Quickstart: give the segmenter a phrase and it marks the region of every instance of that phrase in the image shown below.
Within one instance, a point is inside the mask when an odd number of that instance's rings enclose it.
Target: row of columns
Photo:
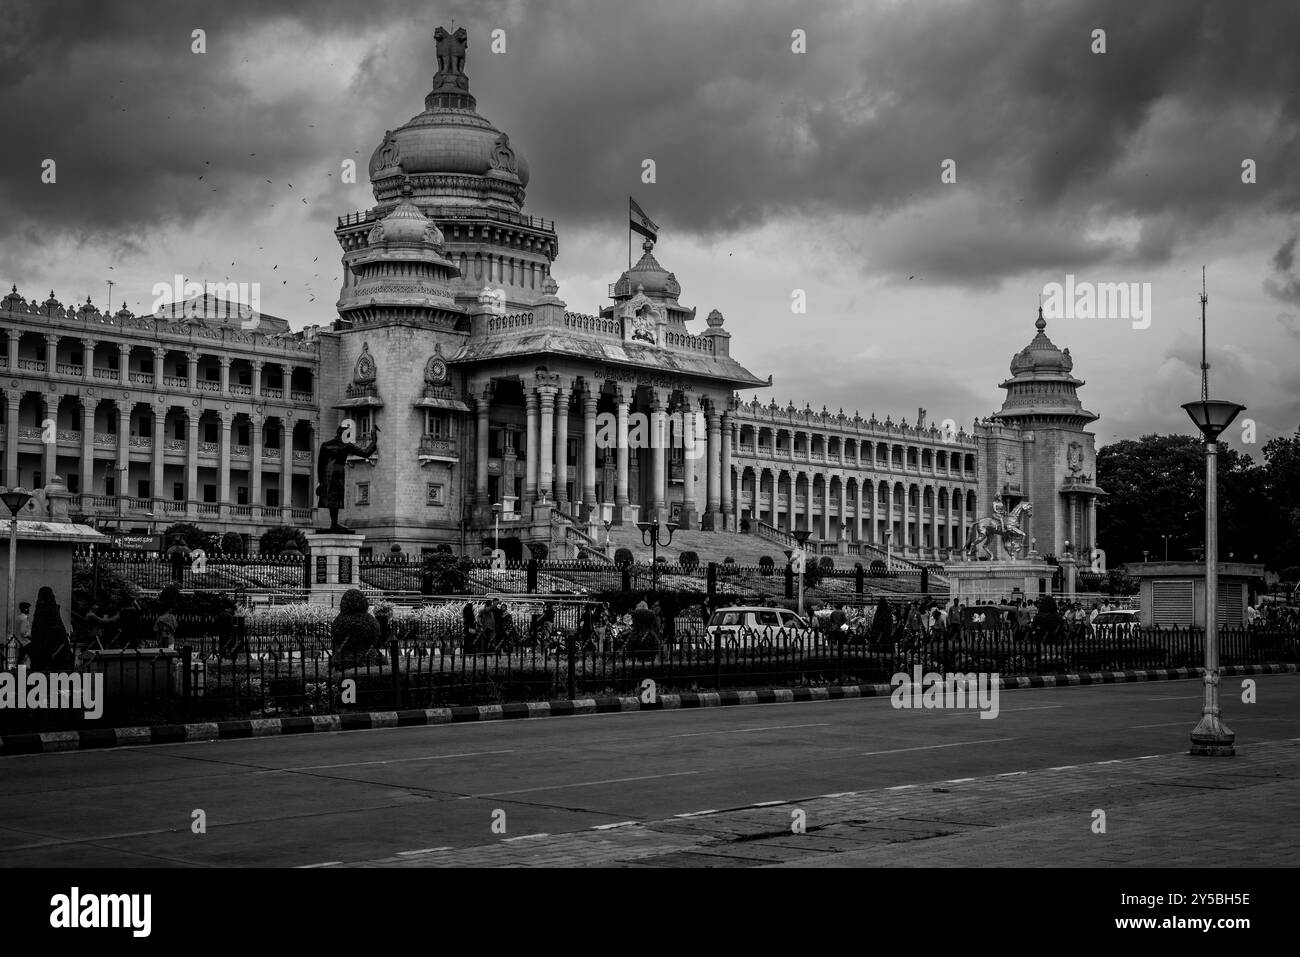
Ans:
[[[82,380],[89,385],[94,381],[94,361],[98,340],[82,337]],[[129,360],[133,345],[124,343],[113,343],[118,350],[117,365],[118,383],[124,386],[129,383]],[[57,373],[57,345],[62,336],[51,333],[46,333],[45,375],[51,377]],[[170,349],[153,346],[153,383],[158,389],[163,385],[165,359]],[[266,362],[260,358],[248,359],[252,370],[251,395],[256,398],[263,398],[262,375]],[[196,350],[186,350],[188,390],[197,391],[198,367],[202,354]],[[230,369],[235,357],[219,354],[220,374],[220,394],[228,394],[230,389]],[[8,369],[12,375],[18,371],[19,337],[10,333],[7,344]],[[281,368],[285,399],[291,389],[293,365],[289,363],[274,363]]]
[[[884,518],[888,529],[892,530],[896,519],[902,522],[903,541],[895,543],[905,545],[909,525],[919,527],[923,524],[922,512],[913,513],[909,505],[903,504],[896,510],[893,499],[894,488],[902,484],[886,480],[890,493],[886,501],[883,515],[878,514],[878,484],[873,484],[871,493],[865,496],[862,491],[868,482],[857,482],[857,495],[852,498],[854,526],[861,534],[864,498],[867,505],[868,534],[866,540],[875,543],[878,538],[876,531],[878,519]],[[947,505],[942,508],[938,505],[938,489],[931,486],[933,491],[930,519],[930,547],[961,547],[950,540],[946,546],[939,546],[940,513],[946,512],[946,524],[950,529],[956,521],[958,529],[964,528],[969,519],[965,493],[949,494]],[[826,481],[821,518],[821,538],[826,541],[832,538],[829,485]],[[812,490],[812,476],[808,475],[808,491],[805,498],[806,528],[813,529],[815,520]],[[759,489],[761,473],[751,469],[755,475],[753,513],[755,518],[764,521]],[[773,486],[773,499],[767,513],[769,524],[778,526],[779,479]],[[839,521],[847,521],[848,504],[847,483],[842,482],[839,503]],[[794,515],[794,483],[790,483],[791,497],[786,513]],[[925,547],[923,540],[918,535],[918,547]],[[743,481],[743,469],[736,480]],[[919,502],[918,509],[925,507]]]
[[[816,462],[848,468],[873,468],[883,470],[908,470],[938,477],[947,474],[955,474],[974,470],[967,467],[967,461],[975,453],[946,448],[940,449],[894,443],[879,443],[865,438],[856,444],[856,455],[849,456],[844,450],[849,440],[841,439],[840,452],[833,454],[826,450],[827,444],[825,435],[820,459],[811,458],[811,443],[806,443],[805,448],[797,452],[791,447],[777,449],[775,445],[763,446],[758,443],[758,430],[748,422],[744,422],[753,436],[753,445],[743,447],[746,453],[757,457],[797,463]],[[942,470],[937,463],[940,452],[948,452],[947,466]],[[908,465],[906,452],[909,448],[916,451],[916,465]],[[889,450],[885,460],[881,461],[876,454],[879,445],[883,445]],[[931,451],[931,460],[929,466],[922,464],[922,452]],[[900,465],[893,465],[893,450],[901,450]],[[770,427],[764,426],[762,431],[771,431]],[[803,433],[812,436],[822,433]],[[801,434],[796,429],[791,435]],[[783,428],[777,432],[791,431]],[[864,457],[864,448],[868,454]]]
[[[549,376],[524,386],[524,400],[528,456],[526,462],[524,502],[538,502],[544,489],[549,500],[563,507],[568,504],[567,477],[567,453],[570,407],[576,392],[558,376]],[[696,460],[691,456],[696,441],[705,442],[705,511],[719,528],[724,515],[733,513],[731,484],[722,482],[721,476],[730,472],[732,442],[729,415],[708,402],[703,410],[706,424],[704,436],[695,435],[695,413],[702,400],[687,398],[681,405],[684,450],[683,463],[684,513],[692,514],[700,508],[694,488]],[[621,524],[629,510],[629,421],[636,392],[632,386],[619,384],[615,395],[616,417],[616,474],[614,498],[615,522]],[[668,445],[668,389],[655,389],[650,418],[652,487],[649,507],[656,511],[666,509],[666,449]],[[583,450],[580,481],[576,484],[583,506],[596,510],[597,436],[598,394],[588,388],[576,393],[580,398],[583,427]],[[476,498],[480,505],[488,505],[488,470],[490,414],[493,392],[490,384],[475,389],[477,445]]]
[[[153,497],[162,497],[162,485],[164,481],[166,410],[160,408],[153,416],[150,481]],[[221,421],[219,445],[219,502],[230,502],[230,466],[234,413],[224,410],[213,410]],[[89,492],[93,487],[95,406],[82,403],[82,415],[80,471],[82,491]],[[20,394],[11,391],[6,397],[8,426],[5,444],[5,474],[7,483],[14,483],[18,474],[18,423]],[[250,417],[250,504],[261,504],[262,489],[263,417]],[[187,497],[197,499],[199,431],[200,415],[187,415],[187,442],[186,483]],[[131,406],[118,405],[116,464],[119,471],[129,467],[129,441]],[[284,497],[291,490],[293,425],[282,420],[281,457],[281,490]],[[55,475],[57,468],[57,442],[43,444],[42,469],[44,477]],[[45,398],[46,419],[57,419],[57,408],[53,399]],[[313,461],[317,436],[312,432]],[[119,494],[127,494],[127,489],[119,489]]]

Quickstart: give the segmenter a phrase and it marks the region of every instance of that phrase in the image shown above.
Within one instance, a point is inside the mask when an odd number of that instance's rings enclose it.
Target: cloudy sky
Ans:
[[[998,408],[1010,357],[1031,339],[1039,295],[1049,283],[1137,283],[1150,290],[1150,321],[1072,316],[1049,320],[1048,335],[1072,353],[1100,442],[1191,427],[1178,405],[1198,396],[1200,268],[1208,274],[1211,391],[1247,405],[1261,442],[1300,426],[1300,56],[1300,6],[1292,2],[1002,2],[753,2],[410,2],[20,2],[5,0],[6,30],[0,34],[0,279],[30,298],[103,302],[112,278],[114,303],[148,312],[153,285],[174,276],[262,283],[262,309],[299,325],[331,322],[340,277],[334,218],[372,204],[364,166],[383,134],[419,112],[436,68],[432,32],[440,23],[469,29],[467,71],[481,113],[509,134],[532,168],[526,211],[556,220],[562,249],[553,271],[570,310],[595,313],[627,260],[626,199],[630,192],[663,229],[655,255],[683,284],[683,304],[723,311],[736,357],[776,385],[759,397],[913,419],[918,407],[965,424]],[[358,185],[340,183],[341,163],[353,157],[362,171]],[[191,52],[193,29],[206,31],[206,54]],[[791,313],[794,289],[806,292],[807,314]],[[640,181],[645,158],[656,161],[656,183]],[[44,160],[56,160],[56,182],[41,183]],[[505,52],[489,52],[494,29],[504,30]],[[804,31],[807,52],[794,53],[793,31]]]

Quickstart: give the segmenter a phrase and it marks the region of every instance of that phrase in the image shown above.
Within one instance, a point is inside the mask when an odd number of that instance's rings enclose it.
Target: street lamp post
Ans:
[[[495,503],[491,506],[494,519],[494,557],[499,548],[499,518],[503,507],[501,503]]]
[[[679,527],[677,523],[669,522],[662,526],[668,530],[668,536],[666,541],[660,541],[660,526],[657,513],[656,520],[652,522],[637,522],[637,527],[641,532],[643,543],[652,547],[652,592],[657,593],[657,577],[658,573],[657,564],[657,547],[668,547],[671,543],[673,534]]]
[[[1217,439],[1245,407],[1234,402],[1209,398],[1205,338],[1205,310],[1207,299],[1203,288],[1201,296],[1202,314],[1202,387],[1200,400],[1182,405],[1204,437],[1206,454],[1205,560],[1205,656],[1203,681],[1204,691],[1201,718],[1190,734],[1190,754],[1204,756],[1231,756],[1235,754],[1235,734],[1222,722],[1218,690],[1220,681],[1218,655],[1217,606]]]
[[[6,659],[3,663],[7,665],[8,640],[15,635],[15,624],[16,555],[18,524],[18,514],[28,503],[33,495],[23,488],[19,487],[0,493],[0,498],[11,512],[11,520],[9,534],[8,584],[5,652],[0,658]]]
[[[887,549],[887,571],[892,573],[892,529],[887,529],[885,532],[885,538]]]
[[[1170,534],[1163,534],[1160,536],[1164,541],[1164,557],[1166,562],[1169,562],[1168,553],[1169,539],[1173,536]]]

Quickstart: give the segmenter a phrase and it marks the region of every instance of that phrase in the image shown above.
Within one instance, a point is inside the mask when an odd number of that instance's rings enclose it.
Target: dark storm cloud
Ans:
[[[1272,260],[1273,274],[1264,280],[1264,288],[1274,298],[1292,305],[1300,305],[1300,278],[1291,272],[1294,261],[1294,253],[1300,234],[1293,234],[1279,247]],[[1285,322],[1283,316],[1279,314],[1278,319],[1288,331],[1294,334],[1293,323],[1295,317],[1290,317],[1291,323]]]
[[[1240,217],[1300,207],[1292,171],[1300,162],[1300,57],[1293,56],[1300,11],[1294,3],[1089,3],[804,4],[729,2],[481,4],[463,10],[470,37],[468,71],[483,113],[507,131],[531,164],[530,211],[558,219],[562,228],[617,228],[629,192],[668,230],[711,238],[784,219],[804,230],[824,216],[903,217],[897,242],[859,251],[864,262],[887,275],[925,274],[930,282],[984,285],[1027,271],[1062,271],[1100,263],[1161,264],[1184,242]],[[6,3],[7,31],[0,41],[1,210],[14,241],[5,258],[37,255],[26,240],[106,243],[129,255],[140,234],[178,223],[200,230],[216,215],[243,218],[254,230],[291,181],[307,180],[312,215],[320,225],[356,204],[335,191],[341,158],[365,162],[382,133],[418,112],[434,66],[431,31],[458,11],[417,2]],[[1090,235],[1085,226],[1117,217],[1133,220],[1134,238]],[[48,157],[58,161],[58,186],[39,185],[40,163]],[[938,164],[947,157],[958,161],[958,185],[941,185]],[[208,31],[208,54],[191,54],[189,34],[197,26]],[[497,26],[507,30],[508,53],[492,55],[489,34]],[[1259,185],[1240,183],[1241,160],[1258,163]],[[1089,52],[1094,27],[1107,30],[1107,54]],[[807,31],[808,53],[791,53],[791,30]],[[657,184],[639,181],[644,158],[657,161]],[[261,81],[278,67],[308,83]],[[348,46],[352,60],[332,63],[329,46]],[[356,78],[343,96],[331,81],[340,74]],[[908,223],[912,210],[934,212]]]

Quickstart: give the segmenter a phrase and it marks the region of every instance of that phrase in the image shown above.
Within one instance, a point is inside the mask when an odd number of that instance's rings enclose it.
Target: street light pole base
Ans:
[[[1235,756],[1235,734],[1222,721],[1217,715],[1206,714],[1191,732],[1189,754],[1199,756]]]

